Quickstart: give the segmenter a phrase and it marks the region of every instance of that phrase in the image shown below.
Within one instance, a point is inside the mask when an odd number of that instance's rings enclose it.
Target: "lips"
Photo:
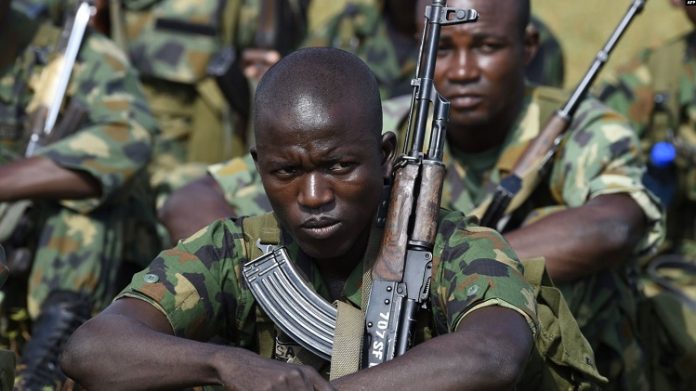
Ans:
[[[451,106],[456,109],[472,109],[479,105],[483,100],[482,95],[472,94],[462,94],[460,95],[456,95],[449,97],[449,99]]]
[[[302,231],[308,236],[314,239],[324,239],[328,238],[334,234],[340,229],[341,223],[340,221],[332,218],[324,217],[320,218],[313,218],[305,221],[300,227]]]

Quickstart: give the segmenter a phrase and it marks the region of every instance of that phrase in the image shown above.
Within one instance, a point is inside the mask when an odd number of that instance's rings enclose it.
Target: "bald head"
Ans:
[[[364,62],[354,55],[342,50],[333,48],[305,48],[292,53],[281,60],[268,70],[258,85],[255,97],[255,112],[254,117],[257,135],[257,141],[262,138],[271,121],[285,120],[287,126],[298,130],[322,128],[337,117],[337,112],[348,113],[360,126],[355,126],[355,131],[367,130],[375,135],[376,141],[380,139],[382,127],[382,112],[378,84],[373,74]]]

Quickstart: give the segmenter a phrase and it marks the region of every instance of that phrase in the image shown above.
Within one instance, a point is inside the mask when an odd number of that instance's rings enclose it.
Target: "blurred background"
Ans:
[[[628,0],[584,0],[580,1],[560,0],[532,0],[532,11],[541,18],[559,39],[565,56],[566,66],[565,88],[573,88],[585,72],[596,54],[605,43],[610,34],[624,15],[632,2]],[[625,62],[637,54],[642,47],[655,45],[671,37],[675,37],[687,31],[691,27],[682,10],[672,6],[669,0],[648,0],[643,11],[632,23],[612,54],[609,61],[597,79],[600,79],[615,66]]]

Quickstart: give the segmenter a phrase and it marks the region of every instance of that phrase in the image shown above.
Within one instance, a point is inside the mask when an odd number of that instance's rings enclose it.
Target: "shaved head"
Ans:
[[[305,48],[292,53],[282,59],[268,70],[258,85],[255,97],[255,120],[257,141],[261,141],[270,122],[283,118],[289,128],[302,129],[321,128],[334,118],[337,111],[348,111],[358,124],[353,131],[368,131],[374,134],[375,140],[379,142],[382,128],[382,114],[381,103],[377,81],[373,74],[364,62],[351,53],[336,48]]]

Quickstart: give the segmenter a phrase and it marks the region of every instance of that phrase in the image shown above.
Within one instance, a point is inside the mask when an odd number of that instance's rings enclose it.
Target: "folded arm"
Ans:
[[[86,172],[68,169],[60,166],[46,157],[37,156],[16,161],[0,166],[0,202],[14,201],[24,199],[44,199],[48,200],[79,199],[99,197],[101,193],[101,187],[98,181]]]
[[[286,364],[262,358],[254,353],[243,349],[194,341],[174,336],[171,326],[164,315],[149,303],[131,298],[123,298],[116,301],[100,314],[80,327],[69,340],[61,358],[61,366],[67,375],[74,379],[86,389],[113,390],[135,390],[178,389],[191,386],[216,384],[224,386],[226,390],[263,389],[271,384],[290,390],[332,390],[331,386],[312,368]]]
[[[634,250],[637,243],[644,234],[647,224],[645,215],[639,205],[628,194],[608,194],[595,197],[580,207],[566,209],[549,215],[519,229],[509,232],[504,235],[521,259],[545,256],[547,270],[552,278],[557,281],[571,281],[619,265]]]
[[[412,348],[405,354],[381,365],[338,379],[332,383],[340,390],[367,390],[371,389],[390,390],[418,389],[429,390],[500,390],[512,388],[523,371],[533,345],[532,333],[526,321],[522,315],[513,310],[497,306],[491,306],[473,311],[462,319],[455,332],[439,336]]]

